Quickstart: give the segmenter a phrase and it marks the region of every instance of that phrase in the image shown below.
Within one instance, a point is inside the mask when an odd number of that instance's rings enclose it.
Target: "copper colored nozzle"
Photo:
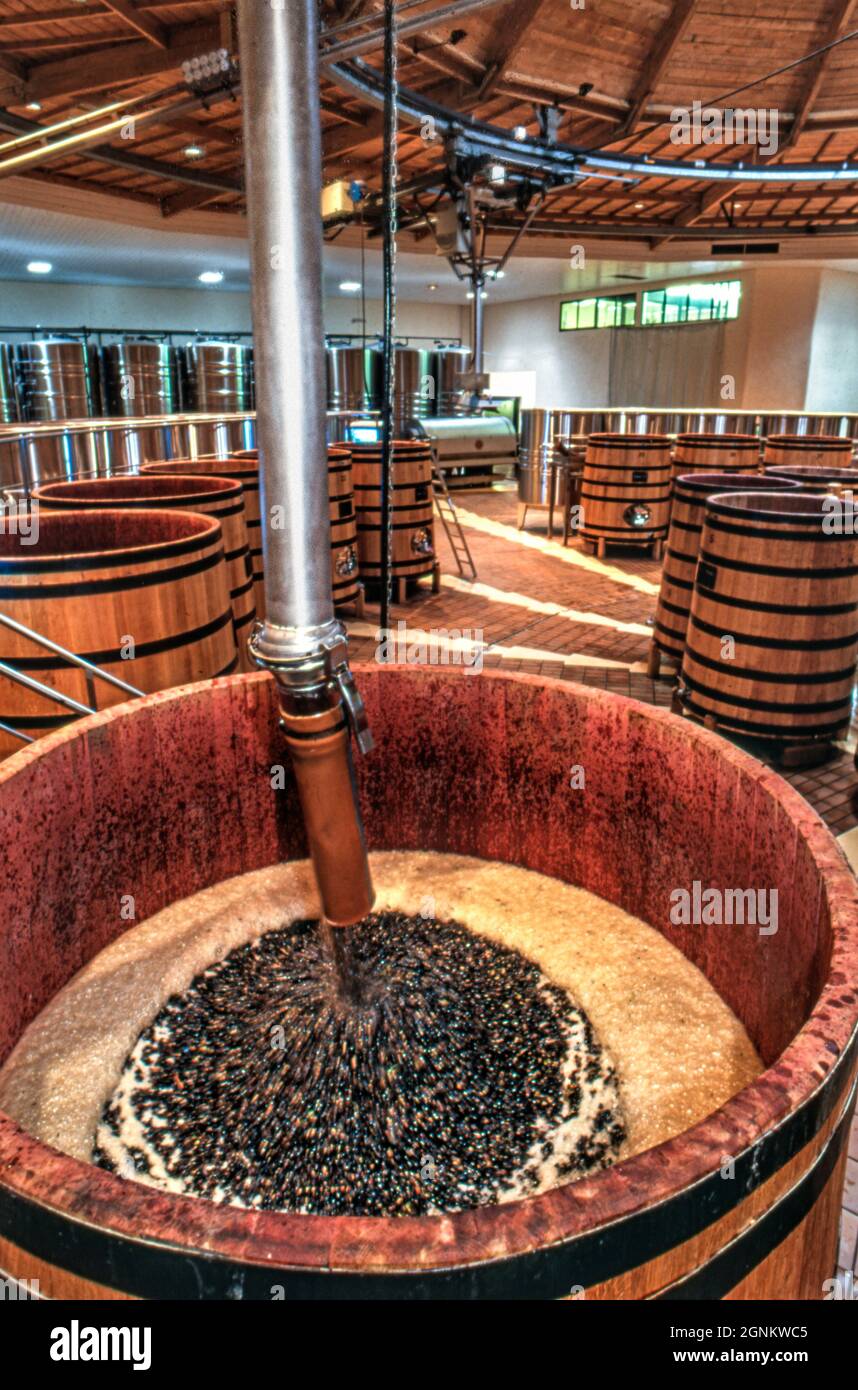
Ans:
[[[349,730],[343,705],[339,702],[333,707],[307,717],[283,712],[283,726],[293,763],[311,854],[326,920],[334,927],[354,926],[371,910],[374,900],[352,766]]]

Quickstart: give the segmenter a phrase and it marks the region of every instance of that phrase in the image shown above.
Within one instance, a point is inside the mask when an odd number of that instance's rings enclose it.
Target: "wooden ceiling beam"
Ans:
[[[516,0],[516,5],[504,17],[504,22],[498,26],[500,41],[488,54],[486,62],[486,73],[480,86],[479,95],[481,100],[485,100],[503,80],[525,43],[531,26],[543,8],[546,0]]]
[[[157,48],[147,41],[133,42],[123,46],[119,54],[109,51],[92,55],[85,63],[79,55],[35,65],[30,69],[26,83],[26,100],[43,100],[61,96],[69,96],[132,83],[179,68],[185,60],[220,47],[220,30],[217,24],[206,23],[180,26],[168,31],[168,47]]]
[[[162,218],[169,219],[180,214],[206,205],[225,195],[221,192],[202,189],[187,189],[179,193],[160,200],[160,210]]]
[[[793,145],[805,128],[817,98],[831,57],[836,50],[830,49],[811,62],[804,88],[798,101],[792,123],[786,141],[787,148]],[[822,46],[833,43],[845,33],[855,8],[856,0],[837,0]]]
[[[634,130],[660,81],[678,45],[684,36],[696,10],[698,0],[676,0],[668,22],[663,28],[641,71],[629,97],[630,107],[622,130],[630,132]]]
[[[157,19],[137,8],[133,0],[104,0],[107,9],[120,18],[131,28],[149,42],[159,48],[164,49],[170,47],[167,31],[163,24]]]

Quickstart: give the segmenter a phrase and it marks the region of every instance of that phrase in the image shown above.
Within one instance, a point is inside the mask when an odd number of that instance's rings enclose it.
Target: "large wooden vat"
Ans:
[[[680,433],[676,439],[673,456],[674,466],[674,478],[697,471],[707,473],[758,472],[760,461],[760,439],[755,435],[701,433]]]
[[[805,465],[777,466],[767,470],[771,476],[791,480],[804,491],[826,494],[831,493],[855,492],[858,487],[858,469]]]
[[[177,459],[168,462],[152,461],[145,463],[142,470],[144,474],[201,476],[227,478],[240,482],[243,488],[245,516],[254,583],[253,593],[256,616],[261,620],[265,615],[265,599],[260,502],[259,464],[254,450],[221,458],[214,457]]]
[[[238,660],[220,524],[214,519],[190,513],[98,511],[92,510],[40,514],[37,543],[23,546],[18,535],[0,532],[0,610],[18,622],[147,693],[235,671]],[[25,637],[0,626],[0,660],[89,707],[104,708],[128,697],[102,680],[89,683],[83,672]],[[67,723],[74,716],[46,697],[0,677],[0,721],[36,739]],[[10,735],[0,734],[0,752],[7,754],[21,746]]]
[[[436,566],[434,532],[431,446],[427,441],[394,441],[392,463],[391,508],[392,549],[391,574],[394,581],[408,581],[433,572]],[[351,449],[361,575],[366,579],[379,582],[382,572],[381,527],[381,475],[382,453],[380,444],[354,444]]]
[[[717,472],[682,475],[674,481],[672,511],[667,544],[665,548],[659,597],[654,622],[653,645],[670,660],[677,664],[682,660],[699,552],[703,519],[708,499],[715,495],[739,491],[746,486],[759,491],[796,488],[796,484],[785,479],[781,482],[758,476]]]
[[[46,484],[35,490],[33,496],[41,511],[76,510],[92,507],[102,510],[182,510],[214,517],[222,528],[227,572],[239,659],[239,670],[253,670],[246,644],[256,615],[253,574],[246,527],[243,487],[239,481],[227,478],[201,478],[190,476],[155,477],[143,475],[108,479]]]
[[[851,467],[855,446],[854,439],[831,435],[801,435],[777,434],[766,438],[764,457],[764,468],[801,465],[846,468]]]
[[[445,1217],[372,1219],[286,1215],[216,1206],[125,1181],[48,1149],[0,1115],[0,1266],[56,1297],[255,1298],[345,1298],[562,1298],[578,1287],[588,1299],[820,1298],[833,1269],[858,1046],[858,888],[831,836],[808,804],[779,777],[723,740],[667,712],[563,681],[370,665],[357,671],[377,746],[356,768],[369,846],[458,852],[521,865],[588,888],[651,923],[700,968],[742,1020],[763,1059],[765,1072],[724,1106],[683,1134],[612,1168],[547,1194]],[[307,852],[294,785],[273,796],[267,771],[283,761],[276,688],[259,673],[160,695],[98,716],[10,759],[0,773],[0,1057],[69,977],[126,927],[115,908],[120,894],[134,894],[139,921],[208,885]],[[674,888],[696,880],[722,889],[747,885],[780,891],[778,932],[762,938],[756,927],[671,924],[669,906]],[[587,768],[586,789],[570,796],[567,769],[579,763]],[[86,790],[72,799],[55,794],[64,785]]]
[[[706,509],[682,669],[683,703],[690,712],[746,734],[798,743],[832,739],[849,726],[858,646],[858,536],[824,530],[827,497],[802,492],[766,493],[759,491],[710,498]]]
[[[589,437],[584,463],[581,489],[582,523],[579,529],[583,538],[594,543],[602,555],[607,544],[648,545],[658,550],[667,533],[670,511],[672,467],[669,438],[663,435],[629,434],[594,434]]]

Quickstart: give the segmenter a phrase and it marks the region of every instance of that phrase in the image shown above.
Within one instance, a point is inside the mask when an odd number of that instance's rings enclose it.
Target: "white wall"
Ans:
[[[28,279],[28,282],[0,281],[0,336],[8,325],[149,330],[187,330],[193,332],[248,332],[251,326],[250,299],[246,292],[220,290],[184,290],[118,286],[63,284]],[[399,303],[397,307],[397,334],[448,338],[459,337],[467,317],[458,305]],[[329,333],[360,333],[360,298],[341,296],[325,301],[325,327]],[[380,301],[367,301],[367,332],[381,331],[382,309]]]
[[[490,372],[534,371],[536,375],[535,406],[548,408],[568,405],[603,406],[608,404],[610,330],[598,330],[560,333],[559,328],[559,296],[487,305],[485,317],[485,367]]]
[[[735,400],[724,398],[725,407],[753,410],[858,410],[858,275],[846,271],[785,264],[751,267],[728,275],[743,280],[740,317],[725,324],[723,371],[735,379]],[[489,304],[486,309],[486,366],[491,372],[536,372],[535,405],[543,407],[574,405],[598,407],[609,404],[610,330],[559,332],[560,295],[506,304]],[[659,329],[652,329],[654,344]]]
[[[853,411],[858,409],[858,274],[826,269],[821,272],[818,301],[811,346],[806,397],[806,408],[823,411]]]

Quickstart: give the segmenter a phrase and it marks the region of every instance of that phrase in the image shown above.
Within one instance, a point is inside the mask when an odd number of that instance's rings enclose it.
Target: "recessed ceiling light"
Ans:
[[[491,276],[494,280],[505,278],[506,272],[502,269],[498,269],[491,272]]]
[[[28,263],[27,268],[28,272],[35,274],[49,274],[52,270],[52,263],[46,261],[34,260]]]
[[[434,292],[438,290],[438,285],[433,283],[428,285],[427,287],[430,292]]]
[[[465,297],[469,300],[473,300],[475,297],[474,291],[468,291]]]
[[[224,278],[224,272],[217,270],[203,271],[198,277],[201,283],[214,285],[222,282]]]
[[[636,210],[644,210],[645,204],[639,201],[634,204]]]
[[[205,148],[198,144],[193,143],[186,146],[183,151],[184,155],[190,159],[199,159],[205,156]]]
[[[41,103],[35,100],[27,103],[26,109],[32,111],[39,112],[42,108]]]
[[[358,293],[361,289],[361,283],[359,282],[347,280],[339,283],[339,288],[341,292],[349,294]]]

